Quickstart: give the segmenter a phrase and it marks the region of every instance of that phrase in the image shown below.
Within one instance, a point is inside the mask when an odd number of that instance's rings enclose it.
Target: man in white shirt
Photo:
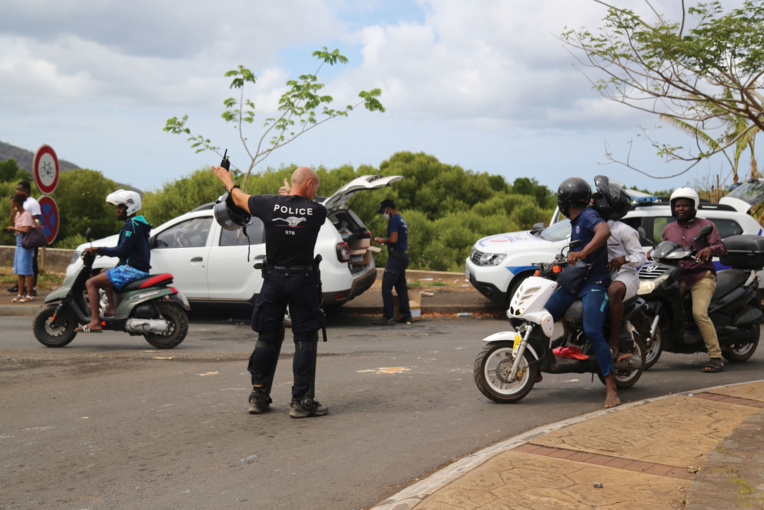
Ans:
[[[646,256],[642,249],[637,231],[623,222],[616,220],[608,220],[607,223],[611,230],[611,236],[608,241],[608,267],[611,271],[611,278],[612,282],[608,289],[611,324],[611,330],[609,342],[611,349],[614,353],[618,353],[618,338],[624,311],[624,301],[636,296],[639,286],[638,268],[646,263]],[[620,356],[615,354],[616,361]]]
[[[609,343],[615,362],[623,361],[631,355],[621,355],[618,351],[618,339],[624,312],[624,302],[636,295],[639,288],[638,268],[646,263],[646,257],[641,245],[638,232],[630,226],[620,221],[631,208],[631,199],[623,190],[621,184],[604,176],[595,176],[595,185],[598,191],[593,195],[592,206],[606,221],[612,233],[607,243],[608,253],[608,268],[611,272],[611,283],[608,289],[611,325]]]
[[[21,191],[27,194],[28,197],[25,201],[23,205],[24,209],[29,212],[35,220],[38,225],[41,219],[41,210],[39,202],[31,196],[31,187],[30,182],[22,181],[17,184],[16,190],[17,192]]]

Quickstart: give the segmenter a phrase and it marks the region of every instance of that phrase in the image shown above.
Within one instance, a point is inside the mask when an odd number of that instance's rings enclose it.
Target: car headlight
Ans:
[[[500,264],[506,258],[506,254],[483,253],[473,249],[473,253],[471,254],[471,258],[474,263],[479,266],[496,266]]]

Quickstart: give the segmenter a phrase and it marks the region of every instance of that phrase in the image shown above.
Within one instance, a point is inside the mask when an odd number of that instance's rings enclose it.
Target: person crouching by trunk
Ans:
[[[376,323],[382,325],[394,325],[394,302],[392,292],[394,286],[400,302],[401,323],[411,323],[411,316],[405,271],[409,264],[408,247],[408,228],[405,221],[395,207],[394,201],[390,199],[384,199],[377,212],[383,215],[388,221],[387,238],[376,237],[375,241],[380,244],[387,245],[389,255],[382,280],[383,317]]]

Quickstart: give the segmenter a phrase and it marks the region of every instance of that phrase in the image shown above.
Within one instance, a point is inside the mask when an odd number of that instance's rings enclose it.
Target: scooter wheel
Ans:
[[[722,345],[722,356],[728,361],[734,363],[742,362],[748,360],[755,352],[759,342],[760,336],[760,326],[757,324],[750,328],[748,332],[741,335],[732,342],[727,344]]]
[[[189,323],[188,318],[184,310],[174,303],[166,302],[159,302],[156,305],[162,317],[169,323],[168,331],[163,334],[158,334],[148,333],[143,335],[149,344],[158,349],[168,349],[173,348],[180,344],[185,338],[188,332]]]
[[[66,308],[60,309],[56,315],[55,326],[51,323],[57,308],[57,305],[42,308],[35,317],[33,325],[33,330],[35,337],[39,342],[47,347],[54,348],[58,348],[66,346],[75,338],[76,334],[75,330],[77,323],[75,318],[71,311]]]
[[[616,369],[615,374],[615,381],[617,389],[625,389],[634,385],[639,379],[644,371],[645,363],[645,359],[646,348],[643,340],[638,335],[634,335],[634,348],[632,352],[632,358],[634,361],[629,363],[630,367],[627,369]],[[605,379],[598,369],[597,374],[601,382],[605,385]]]
[[[497,342],[488,345],[479,353],[474,362],[473,371],[475,382],[480,392],[492,401],[499,403],[511,403],[518,402],[528,394],[535,384],[538,373],[538,365],[529,350],[525,351],[519,365],[516,380],[509,382],[509,375],[514,361],[513,342]]]
[[[647,340],[650,335],[650,326],[654,320],[655,314],[648,312],[643,314],[641,313],[634,316],[632,320],[632,324],[635,330],[635,335],[639,335],[644,342],[646,347],[645,352],[645,363],[644,370],[648,370],[657,363],[662,353],[662,332],[659,326],[654,337],[648,347]],[[664,317],[660,318],[659,325],[668,320]]]

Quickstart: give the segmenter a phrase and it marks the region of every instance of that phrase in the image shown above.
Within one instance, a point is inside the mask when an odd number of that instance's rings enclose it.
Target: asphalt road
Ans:
[[[0,508],[54,507],[59,508],[276,508],[355,509],[369,507],[442,466],[486,446],[531,428],[600,409],[605,391],[596,376],[547,376],[519,405],[492,404],[477,391],[472,378],[472,364],[485,336],[505,327],[502,320],[469,318],[431,319],[408,326],[370,326],[371,318],[341,316],[332,318],[329,329],[330,342],[319,345],[317,398],[331,408],[329,416],[302,420],[289,419],[292,344],[288,341],[275,379],[273,412],[258,417],[246,414],[249,385],[246,363],[255,339],[247,324],[193,322],[188,340],[172,351],[154,351],[142,338],[113,333],[78,336],[66,349],[46,349],[33,339],[30,317],[3,318],[0,343]],[[764,357],[759,351],[749,362],[732,366],[720,374],[701,374],[703,355],[667,355],[631,389],[620,393],[625,402],[701,387],[760,379]]]

